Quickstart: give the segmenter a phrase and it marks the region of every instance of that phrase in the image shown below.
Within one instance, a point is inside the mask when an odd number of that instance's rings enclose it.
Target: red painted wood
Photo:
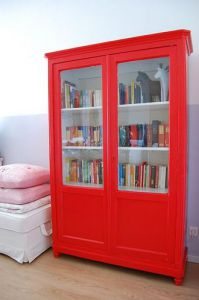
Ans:
[[[169,32],[161,33],[86,46],[45,54],[49,61],[49,113],[50,135],[50,156],[53,234],[53,249],[56,256],[63,253],[128,267],[166,275],[175,278],[176,284],[180,284],[184,275],[184,268],[186,261],[185,232],[186,218],[186,174],[187,160],[186,156],[187,142],[187,101],[186,96],[187,56],[191,54],[192,50],[190,31],[184,30],[178,30]],[[117,187],[118,144],[117,79],[117,63],[155,58],[168,57],[170,64],[169,119],[170,132],[169,145],[169,190],[167,194],[131,192],[119,191]],[[103,189],[95,188],[67,186],[62,185],[62,170],[61,125],[60,71],[99,65],[102,66],[103,105],[103,149],[104,171],[104,185]]]
[[[187,49],[188,54],[191,54],[193,50],[192,43],[189,30],[181,30],[177,30],[166,32],[147,35],[136,37],[101,43],[85,46],[78,47],[65,50],[57,51],[44,54],[48,58],[52,60],[54,59],[58,59],[63,57],[63,61],[66,61],[69,55],[69,60],[71,60],[71,56],[80,55],[86,55],[90,57],[91,52],[93,52],[92,56],[98,56],[102,54],[116,53],[121,52],[122,49],[127,48],[133,49],[132,47],[143,49],[143,47],[149,49],[151,45],[157,47],[161,44],[161,46],[165,44],[175,45],[178,39],[185,39],[186,43]]]

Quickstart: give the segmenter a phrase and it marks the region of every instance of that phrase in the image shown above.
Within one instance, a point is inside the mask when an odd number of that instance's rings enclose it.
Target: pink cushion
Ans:
[[[9,164],[11,165],[0,166],[0,187],[7,188],[25,188],[34,186],[49,182],[49,172],[47,169],[40,166],[33,165],[27,164]]]
[[[37,200],[50,194],[50,184],[44,184],[40,185],[28,188],[22,189],[21,188],[13,189],[0,188],[0,201],[1,203],[20,204],[25,204]]]

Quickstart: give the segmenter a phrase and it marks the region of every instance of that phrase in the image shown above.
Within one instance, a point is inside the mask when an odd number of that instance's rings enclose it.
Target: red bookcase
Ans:
[[[62,253],[118,265],[166,275],[173,277],[177,285],[183,281],[186,258],[185,230],[186,224],[187,109],[186,95],[187,59],[192,51],[190,32],[186,30],[173,31],[114,41],[54,52],[47,54],[49,70],[49,110],[50,132],[50,158],[53,226],[53,250],[56,257]]]

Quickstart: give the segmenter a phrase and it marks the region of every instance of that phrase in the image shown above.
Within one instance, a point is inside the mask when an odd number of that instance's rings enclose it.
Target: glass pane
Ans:
[[[118,156],[119,160],[118,165],[118,186],[119,190],[128,190],[167,193],[168,189],[168,166],[169,144],[169,126],[168,122],[169,102],[169,58],[159,58],[157,59],[142,60],[118,64]]]
[[[62,110],[61,114],[62,126],[62,134],[63,182],[64,185],[73,185],[95,187],[103,187],[103,139],[102,116],[102,74],[101,66],[92,67],[61,71],[61,92]]]

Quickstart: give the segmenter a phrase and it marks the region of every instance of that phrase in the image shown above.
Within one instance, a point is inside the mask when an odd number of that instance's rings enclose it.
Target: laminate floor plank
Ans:
[[[199,300],[199,264],[188,263],[185,279],[182,286],[176,286],[171,278],[154,274],[139,271],[100,263],[64,255],[54,259],[51,248],[30,264],[19,264],[7,256],[0,255],[0,300],[61,300]]]

